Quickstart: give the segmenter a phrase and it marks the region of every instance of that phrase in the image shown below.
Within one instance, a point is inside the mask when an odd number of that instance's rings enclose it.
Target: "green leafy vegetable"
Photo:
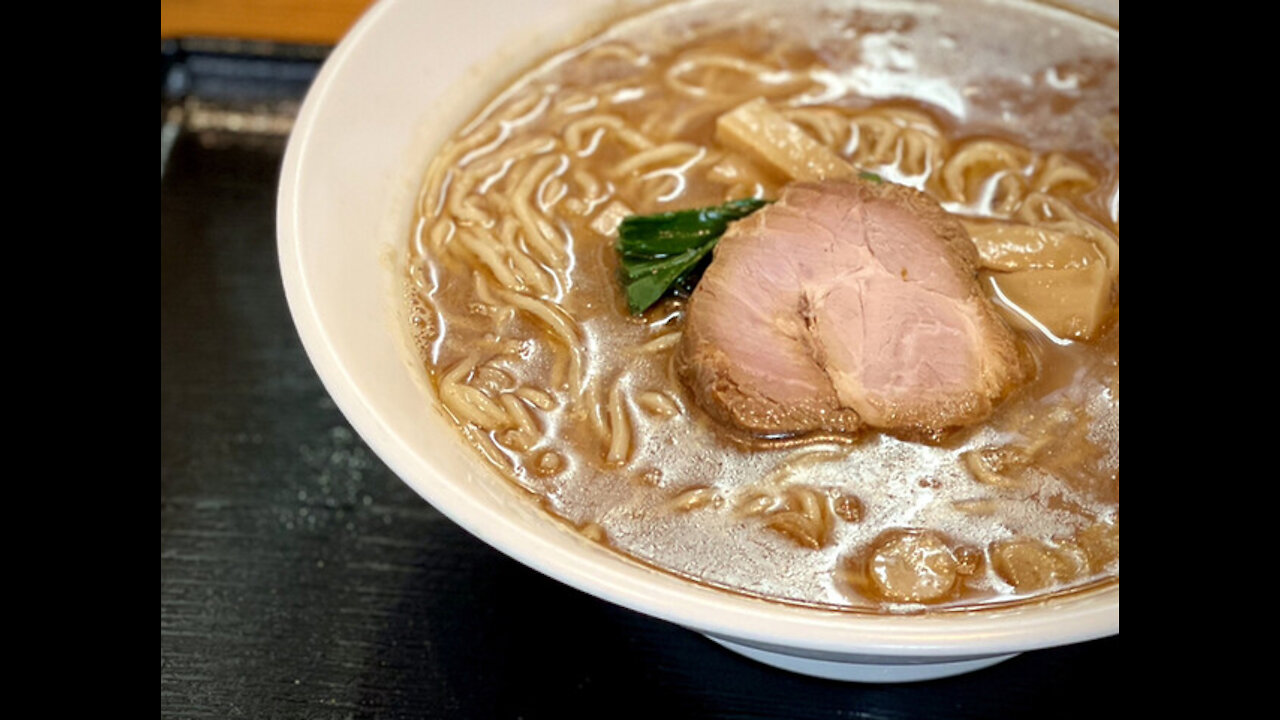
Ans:
[[[884,182],[883,178],[877,174],[867,171],[861,171],[858,175],[859,178],[863,180],[873,182],[879,184]]]
[[[730,222],[745,217],[770,201],[744,198],[719,206],[624,218],[620,225],[617,247],[621,260],[620,273],[631,314],[640,314],[678,286],[689,289],[700,273],[712,250]]]

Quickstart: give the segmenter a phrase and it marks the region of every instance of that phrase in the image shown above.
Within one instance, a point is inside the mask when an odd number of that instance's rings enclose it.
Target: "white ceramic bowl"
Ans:
[[[340,44],[321,71],[304,104],[286,152],[279,195],[278,239],[283,278],[291,310],[303,343],[322,380],[347,418],[373,450],[422,497],[476,536],[528,566],[602,599],[697,630],[746,655],[790,670],[839,679],[899,681],[941,677],[990,665],[1021,651],[1077,642],[1119,633],[1118,587],[1005,610],[925,616],[863,616],[770,603],[698,585],[629,561],[550,520],[528,497],[487,467],[434,406],[424,373],[406,340],[400,270],[419,184],[433,150],[506,80],[538,59],[625,8],[616,2],[585,10],[581,1],[513,2],[498,0],[435,3],[389,0],[374,7]]]

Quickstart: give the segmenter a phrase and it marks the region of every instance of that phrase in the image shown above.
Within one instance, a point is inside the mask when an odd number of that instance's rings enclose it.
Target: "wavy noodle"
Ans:
[[[845,448],[835,448],[816,445],[809,447],[805,447],[792,453],[764,477],[758,484],[765,487],[779,485],[791,480],[799,471],[822,463],[837,462],[847,457],[850,451]]]
[[[495,182],[508,175],[511,167],[516,162],[554,151],[558,146],[556,139],[545,135],[539,135],[514,144],[498,153],[483,158],[466,168],[465,172],[476,176],[482,192]]]
[[[610,464],[624,464],[627,460],[630,453],[632,438],[631,422],[626,407],[627,403],[621,386],[623,381],[619,378],[613,385],[608,395],[608,426],[610,439],[606,456],[606,462]]]
[[[482,392],[472,386],[459,384],[451,388],[457,401],[450,406],[466,421],[487,429],[494,429],[502,427],[507,423],[507,419],[500,406]]]
[[[1033,183],[1034,189],[1038,192],[1051,192],[1056,186],[1063,185],[1074,186],[1067,189],[1079,189],[1088,190],[1097,186],[1098,182],[1089,171],[1079,164],[1058,153],[1053,153],[1046,158],[1042,167]]]
[[[515,464],[510,455],[499,446],[489,432],[480,432],[470,428],[466,428],[468,436],[487,461],[493,465],[508,471],[514,468]]]
[[[667,504],[673,510],[681,512],[687,512],[720,503],[722,499],[713,487],[696,487],[684,491],[672,498]]]
[[[647,66],[650,60],[648,55],[622,42],[610,42],[593,47],[584,53],[583,62],[589,63],[601,59],[620,59],[637,67]]]
[[[1027,192],[1028,186],[1026,180],[1022,176],[1006,171],[1001,171],[990,177],[981,194],[980,205],[990,208],[992,213],[998,216],[1009,216],[1019,208]]]
[[[539,389],[528,386],[523,386],[518,388],[514,391],[516,395],[542,411],[550,411],[556,408],[557,404],[554,398],[549,394]]]
[[[570,353],[566,352],[552,352],[552,359],[549,377],[549,387],[555,389],[568,389],[570,385],[568,378],[570,374]]]
[[[742,517],[756,517],[761,519],[765,527],[784,536],[805,547],[817,550],[830,542],[833,525],[833,516],[828,495],[814,488],[801,485],[782,489],[751,494],[737,503],[736,510]]]
[[[479,358],[477,354],[472,354],[460,360],[441,377],[440,384],[455,384],[462,382],[469,378],[472,371],[479,362]]]
[[[446,247],[455,234],[457,227],[452,219],[444,219],[432,225],[426,233],[428,239],[427,243],[433,253],[439,254],[443,254]],[[428,254],[422,251],[424,257]]]
[[[501,286],[511,290],[517,290],[522,288],[524,284],[520,281],[507,263],[507,259],[502,247],[496,239],[486,233],[483,237],[477,232],[469,228],[458,233],[458,244],[465,249],[488,270]]]
[[[601,400],[598,385],[593,383],[584,392],[580,402],[585,409],[586,418],[597,439],[608,446],[610,438],[606,406]]]
[[[543,214],[533,205],[535,190],[549,174],[564,170],[559,156],[545,156],[533,160],[528,170],[524,173],[509,197],[512,211],[523,227],[525,242],[544,264],[561,271],[566,267],[568,259],[566,243]]]
[[[516,428],[511,428],[494,433],[496,434],[495,441],[500,447],[521,454],[529,452],[539,441],[539,437],[532,437],[528,434]]]
[[[580,332],[572,318],[559,306],[515,292],[500,292],[501,297],[506,301],[519,309],[528,313],[546,325],[567,347],[577,350],[581,350]]]
[[[659,352],[670,349],[677,345],[682,334],[680,331],[673,331],[658,336],[646,342],[635,349],[635,351],[641,354],[647,354]]]
[[[686,156],[683,161],[672,165],[664,165],[650,169],[637,177],[633,177],[629,185],[632,194],[641,198],[645,204],[670,201],[681,194],[687,185],[687,172],[700,162],[709,159],[705,148],[689,143],[669,143],[636,155],[614,167],[614,177],[632,175],[647,167]]]
[[[672,142],[637,153],[614,167],[611,172],[617,178],[635,173],[644,168],[685,156],[684,160],[673,167],[686,168],[705,156],[706,149],[696,144],[684,142]]]
[[[728,186],[723,196],[724,201],[730,201],[745,198],[754,198],[758,199],[765,198],[774,193],[767,191],[767,186],[759,182],[750,184],[740,183]]]
[[[445,204],[446,211],[459,223],[482,227],[491,227],[495,224],[492,216],[479,206],[482,201],[480,197],[471,194],[474,187],[482,178],[474,173],[458,173],[452,183]]]
[[[994,140],[975,140],[967,143],[948,158],[942,169],[942,185],[950,199],[962,202],[972,202],[980,196],[989,203],[996,197],[997,183],[1006,182],[1005,196],[1009,197],[1017,191],[1009,185],[1019,181],[1032,162],[1030,152],[1010,143]],[[1005,177],[1016,178],[1012,181],[1003,181]]]
[[[684,76],[690,75],[700,70],[728,70],[735,74],[751,76],[758,83],[768,85],[780,85],[793,84],[799,78],[795,73],[775,68],[736,56],[716,53],[687,56],[672,64],[664,74],[664,80],[667,86],[678,93],[693,98],[708,98],[732,96],[737,97],[743,92],[742,83],[728,92],[703,85],[696,85],[685,81]],[[709,73],[711,79],[715,78],[715,73]]]
[[[478,361],[478,355],[473,355],[460,361],[442,377],[439,387],[440,399],[447,409],[464,423],[470,423],[485,429],[495,429],[508,425],[508,418],[502,407],[479,389],[466,384]]]
[[[555,289],[555,275],[554,271],[539,263],[524,250],[520,240],[521,225],[513,218],[505,218],[499,232],[499,239],[520,281],[539,295],[545,296],[553,293]]]
[[[481,272],[477,270],[473,274],[473,280],[476,298],[483,304],[492,308],[496,308],[499,304],[498,300],[491,291],[489,286]]]
[[[505,211],[500,194],[492,191],[492,186],[508,175],[511,169],[523,160],[543,155],[555,149],[556,141],[551,137],[539,136],[515,144],[494,155],[484,158],[473,166],[455,174],[444,201],[444,208],[461,225],[492,228],[497,224],[491,211],[496,210],[500,215]]]
[[[665,393],[658,391],[646,391],[636,395],[636,403],[641,409],[654,416],[664,418],[672,417],[680,413],[680,407],[669,397]]]
[[[497,395],[514,390],[517,384],[515,378],[505,370],[493,363],[497,358],[496,356],[488,361],[477,366],[473,373],[470,384],[475,387],[491,395]]]
[[[577,120],[567,125],[563,133],[564,143],[571,153],[581,156],[593,154],[608,130],[623,144],[633,151],[641,151],[654,147],[655,143],[643,134],[630,127],[625,121],[614,115],[598,114]]]
[[[736,509],[739,514],[745,517],[756,517],[764,514],[774,507],[775,503],[775,497],[765,494],[757,494],[749,497],[738,504]]]
[[[649,136],[669,140],[679,137],[688,127],[697,123],[707,121],[728,111],[750,97],[727,96],[719,99],[708,99],[698,103],[690,104],[674,115],[654,114],[647,117],[639,125],[640,130]]]
[[[566,91],[564,96],[557,99],[551,109],[551,114],[559,116],[572,115],[593,110],[599,107],[601,101],[597,93],[585,91],[572,91]]]
[[[1023,174],[1032,162],[1031,152],[1006,142],[993,140],[975,140],[965,144],[948,159],[942,169],[942,184],[951,199],[962,202],[972,202],[976,196],[973,189],[984,184],[1001,171]]]
[[[543,89],[529,91],[508,102],[503,109],[496,114],[496,119],[506,128],[513,128],[528,124],[545,112],[550,107],[551,97]]]
[[[558,202],[566,197],[568,193],[568,185],[556,175],[550,175],[538,188],[537,202],[540,209],[544,212],[550,212]]]
[[[894,167],[906,178],[926,178],[946,159],[948,145],[938,125],[925,113],[907,108],[883,107],[858,112],[822,107],[783,108],[778,108],[782,115],[802,128],[821,143],[860,166]]]
[[[536,93],[513,100],[493,117],[478,120],[478,125],[463,129],[461,140],[446,146],[428,168],[428,182],[420,203],[423,213],[430,218],[439,215],[439,209],[447,205],[444,193],[447,183],[457,183],[452,168],[464,168],[502,146],[510,136],[512,129],[530,120],[544,109],[548,98]],[[465,197],[470,189],[460,190],[453,186],[450,193],[457,197]],[[450,211],[457,215],[456,208],[451,206]]]
[[[813,549],[818,549],[828,544],[830,540],[832,522],[831,514],[826,497],[814,490],[807,488],[791,488],[787,493],[784,510],[768,514],[766,518],[766,527],[784,535],[801,545]]]
[[[798,125],[821,143],[843,155],[847,155],[852,151],[851,138],[853,134],[853,123],[847,115],[838,110],[826,108],[801,107],[799,108],[783,108],[779,111],[785,118]]]
[[[925,134],[916,132],[907,132],[902,135],[899,151],[895,164],[904,171],[904,174],[926,176],[932,173],[936,164],[942,161],[945,155],[945,144]]]
[[[585,169],[575,168],[572,172],[572,178],[583,190],[583,199],[590,205],[600,204],[609,198],[609,191],[595,176]]]
[[[890,119],[869,114],[854,118],[853,123],[855,135],[851,142],[854,149],[854,157],[865,162],[887,165],[894,161],[896,144],[900,130]]]
[[[1042,193],[1030,193],[1018,210],[1016,217],[1023,222],[1084,237],[1094,242],[1105,257],[1113,279],[1118,278],[1119,270],[1119,250],[1118,241],[1113,235],[1086,218],[1063,199]]]
[[[498,398],[508,417],[512,421],[519,436],[517,440],[521,450],[527,450],[537,444],[542,438],[541,431],[521,399],[513,393],[504,393]]]
[[[466,153],[487,143],[495,147],[505,138],[498,123],[493,123],[456,141],[447,144],[428,166],[427,175],[428,180],[419,198],[419,212],[425,217],[432,218],[438,216],[445,200],[444,194],[446,186],[452,179],[452,168],[459,166],[459,159]],[[493,132],[493,138],[486,138],[485,132]]]
[[[500,428],[507,424],[507,415],[503,413],[502,408],[487,395],[475,388],[464,384],[458,384],[448,388],[448,393],[442,392],[442,397],[450,397],[445,402],[462,420],[486,429]]]
[[[567,349],[569,393],[573,396],[581,395],[583,380],[583,361],[582,356],[584,352],[580,331],[575,322],[560,306],[515,292],[500,292],[501,297],[515,307],[528,313],[545,324]]]

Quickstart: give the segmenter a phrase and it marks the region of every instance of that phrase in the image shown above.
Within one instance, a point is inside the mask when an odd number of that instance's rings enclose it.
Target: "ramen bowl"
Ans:
[[[488,466],[439,408],[407,329],[403,261],[424,172],[436,148],[520,71],[576,38],[584,37],[633,6],[607,2],[591,8],[568,0],[526,3],[487,1],[433,4],[388,0],[372,8],[334,51],[305,99],[286,153],[279,194],[278,241],[283,279],[293,317],[306,350],[326,388],[354,428],[385,463],[428,502],[477,537],[529,567],[597,597],[704,634],[733,651],[780,668],[833,679],[883,682],[924,680],[983,668],[1023,651],[1075,643],[1118,633],[1118,583],[1002,608],[902,615],[847,612],[771,601],[695,583],[615,553],[552,518],[528,494]]]

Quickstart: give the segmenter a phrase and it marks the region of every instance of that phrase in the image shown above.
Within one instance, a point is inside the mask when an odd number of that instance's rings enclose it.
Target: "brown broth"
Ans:
[[[716,146],[715,116],[759,95],[781,109],[820,111],[792,120],[821,136],[820,122],[855,122],[859,134],[829,139],[855,165],[935,194],[951,212],[974,217],[1011,217],[1028,199],[1051,156],[1061,155],[1091,178],[1046,189],[1091,228],[1118,240],[1118,31],[1057,10],[1018,3],[953,2],[906,9],[887,3],[825,3],[806,14],[784,5],[703,2],[671,5],[626,21],[526,72],[443,147],[427,176],[410,253],[412,331],[445,410],[489,462],[585,535],[643,562],[703,583],[786,602],[850,609],[899,612],[1003,603],[1118,581],[1118,269],[1110,321],[1089,342],[1059,341],[1013,319],[1040,366],[1037,378],[1004,403],[987,422],[928,445],[879,434],[747,446],[727,436],[700,411],[671,371],[672,342],[682,323],[683,301],[667,299],[638,319],[628,315],[619,287],[609,218],[619,209],[642,213],[709,205],[748,195],[775,197],[785,181]],[[987,172],[956,198],[943,179],[945,164],[979,139],[1004,143],[1029,159],[1025,167]],[[909,143],[934,148],[919,173]],[[879,133],[897,133],[886,154],[874,152]]]

